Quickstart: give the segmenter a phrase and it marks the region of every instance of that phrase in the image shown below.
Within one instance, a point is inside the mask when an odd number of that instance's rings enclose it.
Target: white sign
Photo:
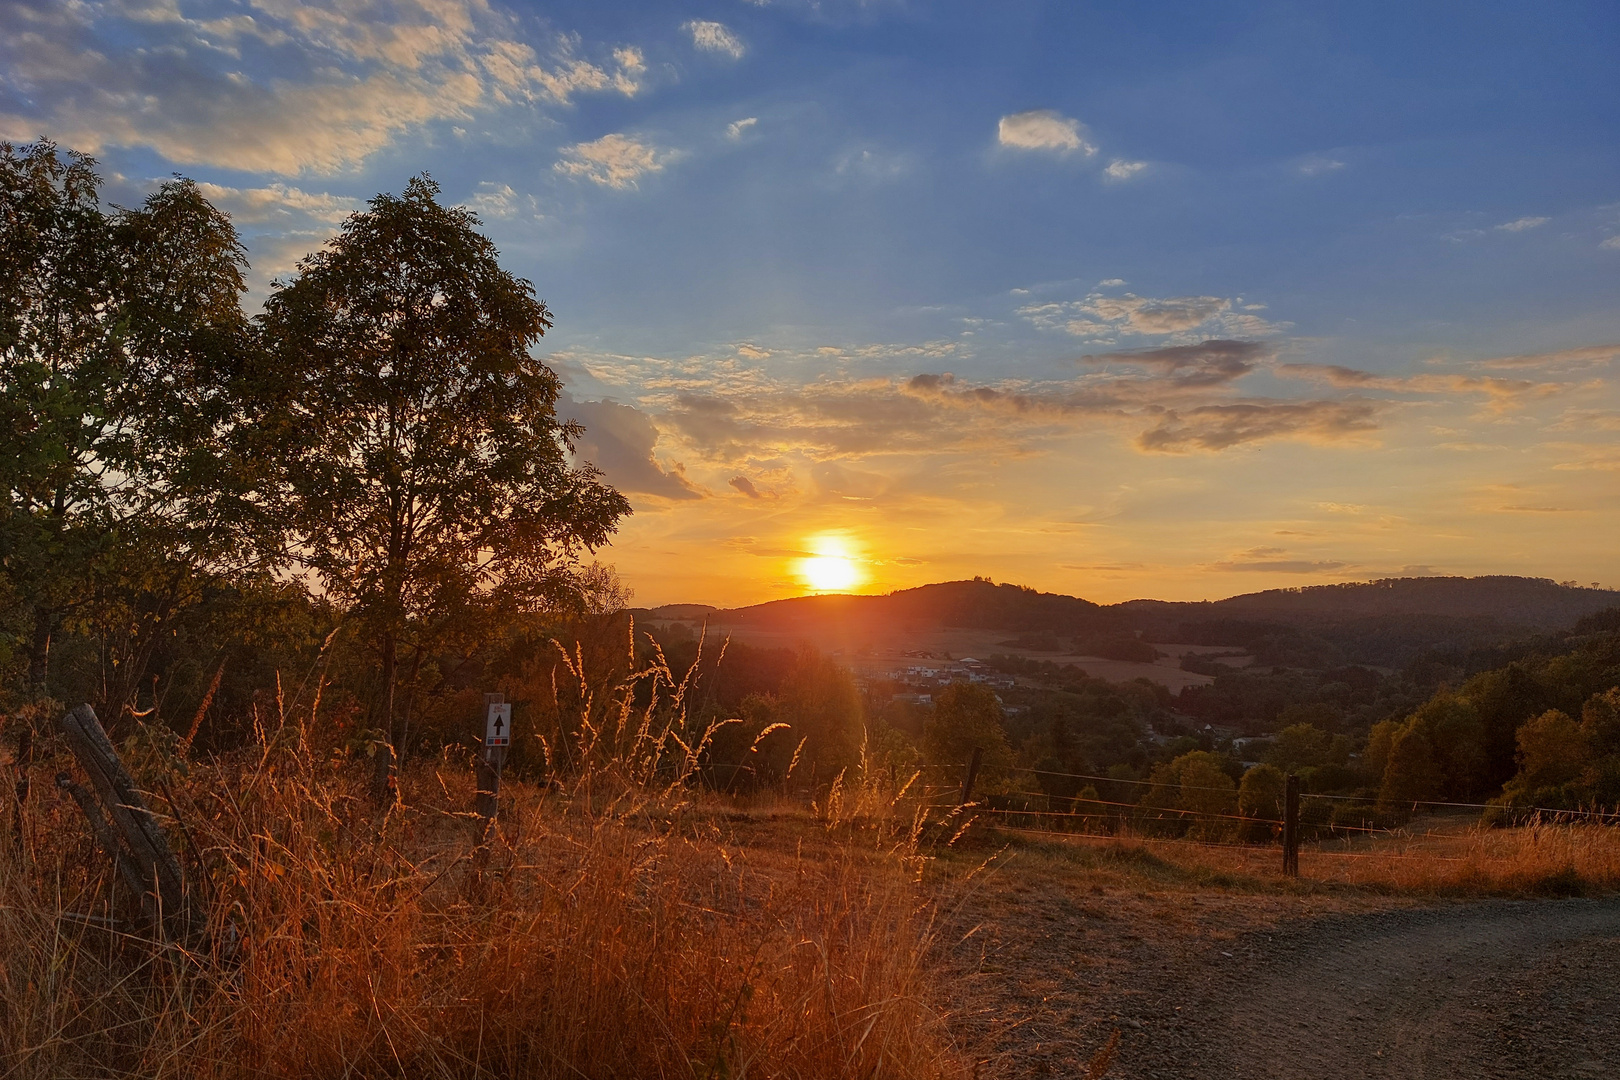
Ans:
[[[487,710],[486,732],[485,747],[502,747],[510,745],[511,703],[490,703]]]

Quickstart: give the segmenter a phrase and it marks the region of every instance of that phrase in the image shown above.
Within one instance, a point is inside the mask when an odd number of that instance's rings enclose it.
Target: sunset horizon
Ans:
[[[1247,6],[1220,18],[1200,4],[1149,12],[1027,4],[988,17],[973,5],[721,2],[684,15],[660,6],[389,1],[356,22],[321,4],[45,5],[29,0],[8,8],[0,135],[20,144],[43,135],[101,161],[107,202],[133,205],[171,173],[185,174],[242,230],[250,311],[371,197],[429,173],[551,309],[555,324],[533,353],[562,377],[561,415],[585,427],[576,448],[635,509],[600,553],[644,605],[694,601],[732,607],[834,586],[867,593],[982,575],[1097,599],[1210,599],[1259,589],[1424,574],[1511,574],[1620,584],[1616,363],[1620,358],[1620,147],[1614,137],[1613,20],[1582,4],[1493,9],[1460,38],[1448,10]]]

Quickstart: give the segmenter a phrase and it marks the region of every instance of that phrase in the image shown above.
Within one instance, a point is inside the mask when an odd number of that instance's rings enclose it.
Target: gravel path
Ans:
[[[1037,920],[994,918],[995,938],[978,946],[972,971],[963,970],[963,1032],[981,1051],[981,1077],[1083,1076],[1084,1064],[1115,1028],[1123,1034],[1108,1080],[1542,1080],[1546,1078],[1620,1078],[1620,900],[1495,901],[1341,914],[1280,913],[1271,919],[1243,918],[1241,900],[1189,916],[1144,937],[1118,931],[1143,924],[1140,915],[1110,919],[1097,910],[1088,931],[1069,932],[1050,899],[1024,895],[1008,905],[1037,913]],[[1257,927],[1235,936],[1220,929],[1233,924]]]
[[[1210,972],[1201,978],[1185,964],[1154,979],[1158,992],[1135,997],[1119,1014],[1128,1037],[1111,1078],[1241,1078],[1245,1080],[1421,1080],[1620,1077],[1620,900],[1486,903],[1322,918],[1208,947],[1196,968]]]

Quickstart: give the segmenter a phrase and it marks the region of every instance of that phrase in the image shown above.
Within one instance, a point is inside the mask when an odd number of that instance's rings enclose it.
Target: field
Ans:
[[[889,676],[919,662],[916,653],[938,658],[985,658],[996,653],[1078,667],[1091,676],[1118,683],[1144,677],[1174,692],[1188,686],[1206,686],[1214,680],[1209,676],[1180,669],[1180,658],[1187,653],[1231,653],[1228,647],[1157,643],[1155,647],[1166,656],[1153,663],[1138,663],[1063,652],[1035,650],[1009,643],[1019,636],[1006,630],[935,626],[857,628],[846,623],[808,623],[790,628],[744,622],[728,623],[721,617],[711,618],[706,629],[711,636],[719,635],[762,648],[794,648],[806,644],[834,657],[859,674]],[[695,630],[703,627],[702,619],[686,620]],[[1230,658],[1230,663],[1241,664],[1243,658]]]
[[[936,1077],[1023,1074],[1038,1061],[1085,1074],[1120,1026],[1118,1002],[1167,956],[1303,919],[1468,897],[1599,894],[1620,886],[1620,845],[1611,829],[1544,827],[1482,832],[1457,821],[1343,848],[1305,851],[1300,879],[1283,878],[1275,849],[1007,833],[944,811],[922,816],[883,782],[836,787],[810,803],[788,794],[729,797],[670,782],[623,756],[562,786],[507,783],[498,827],[489,833],[472,813],[471,771],[452,755],[405,772],[399,806],[377,815],[362,795],[368,763],[325,759],[285,723],[240,754],[205,761],[136,757],[212,922],[199,940],[155,945],[141,928],[73,804],[49,792],[25,801],[0,868],[0,1049],[7,1076],[649,1076]]]

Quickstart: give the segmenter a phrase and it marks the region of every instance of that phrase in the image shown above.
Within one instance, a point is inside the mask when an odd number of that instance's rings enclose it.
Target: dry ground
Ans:
[[[1297,882],[1280,876],[1277,851],[969,833],[956,847],[938,850],[924,872],[939,906],[936,941],[947,1024],[981,1077],[1080,1076],[1116,1029],[1122,1037],[1108,1076],[1126,1078],[1279,1077],[1567,1077],[1620,1075],[1620,985],[1612,977],[1620,958],[1620,900],[1554,897],[1572,891],[1610,895],[1620,883],[1620,839],[1612,831],[1478,830],[1449,822],[1436,832],[1360,844],[1348,853],[1305,852]],[[744,844],[776,842],[785,820],[761,831],[745,824],[735,836]]]

